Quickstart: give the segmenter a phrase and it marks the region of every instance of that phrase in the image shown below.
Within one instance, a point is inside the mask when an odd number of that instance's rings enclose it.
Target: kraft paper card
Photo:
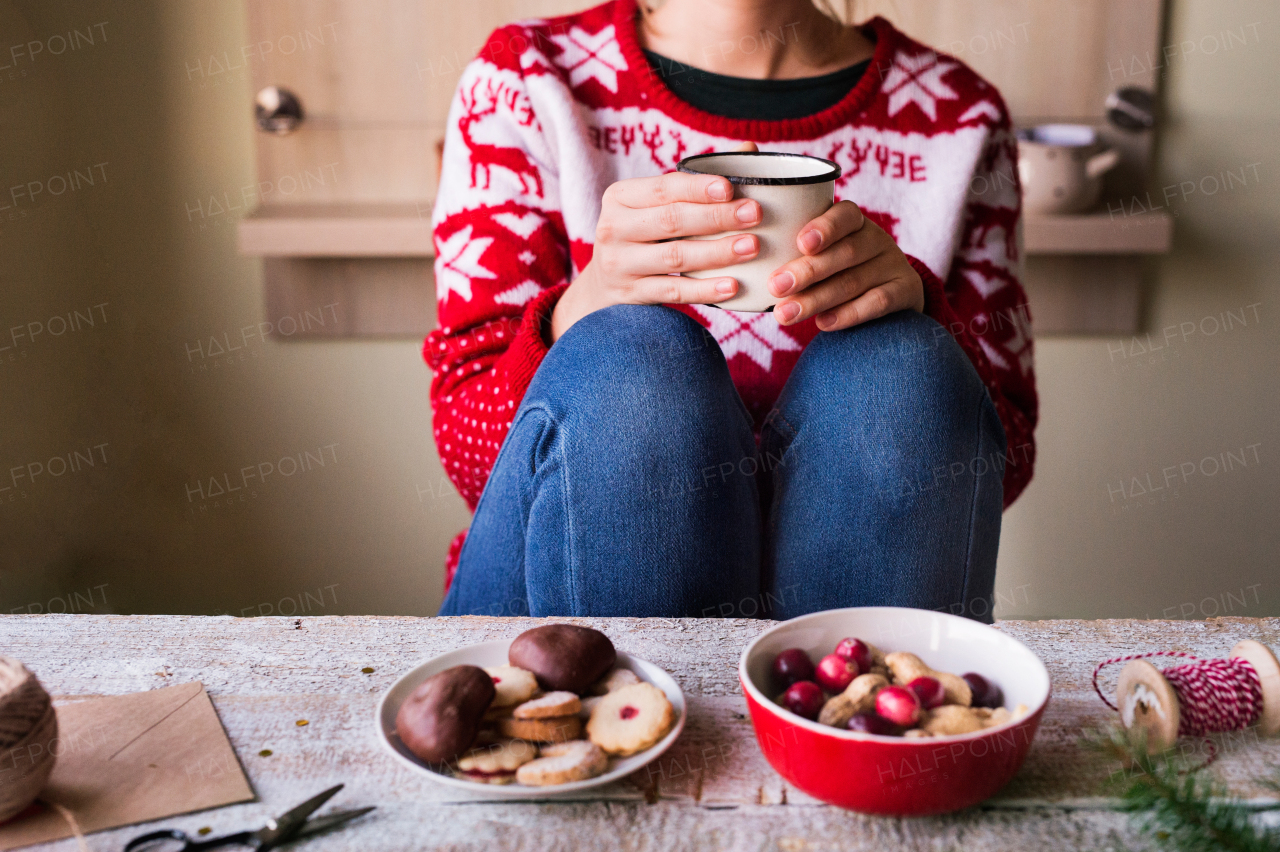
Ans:
[[[59,730],[56,762],[47,786],[34,806],[0,827],[0,851],[81,834],[252,800],[254,795],[202,683],[196,682],[140,693],[59,704],[56,708]]]

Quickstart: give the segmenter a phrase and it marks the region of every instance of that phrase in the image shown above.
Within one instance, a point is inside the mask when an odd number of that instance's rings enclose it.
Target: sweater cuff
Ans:
[[[515,399],[520,399],[549,349],[543,327],[569,284],[565,283],[547,289],[534,298],[525,308],[518,331],[510,346],[503,356],[512,388],[516,393]]]
[[[949,318],[949,305],[945,296],[943,282],[923,262],[911,255],[906,255],[906,259],[912,267],[921,277],[924,289],[925,304],[923,313],[941,323],[945,326],[944,317]]]

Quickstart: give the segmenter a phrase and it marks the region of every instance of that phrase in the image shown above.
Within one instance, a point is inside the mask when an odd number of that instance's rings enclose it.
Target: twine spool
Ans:
[[[0,821],[4,821],[21,812],[35,800],[45,785],[54,766],[57,720],[50,696],[35,676],[19,660],[0,656]]]
[[[1199,736],[1222,731],[1242,730],[1256,724],[1265,737],[1280,732],[1280,662],[1269,648],[1253,640],[1243,640],[1234,647],[1228,660],[1203,660],[1182,652],[1160,651],[1110,659],[1094,668],[1093,686],[1106,705],[1120,712],[1122,723],[1135,742],[1145,741],[1148,754],[1157,754],[1173,746],[1179,736]],[[1115,704],[1109,701],[1098,686],[1098,677],[1103,667],[1128,660],[1118,679]],[[1184,657],[1192,662],[1162,671],[1143,658],[1157,656]]]

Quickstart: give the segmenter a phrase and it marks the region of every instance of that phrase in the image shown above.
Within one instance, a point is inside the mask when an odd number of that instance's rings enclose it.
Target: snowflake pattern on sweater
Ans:
[[[424,342],[423,355],[435,371],[431,393],[435,440],[447,474],[474,510],[523,395],[547,350],[543,326],[563,290],[589,261],[603,192],[613,181],[669,173],[682,158],[754,141],[764,150],[809,154],[834,160],[843,168],[835,197],[855,202],[895,239],[925,282],[926,312],[953,335],[971,360],[990,394],[1009,439],[1003,485],[1007,507],[1031,479],[1037,409],[1029,312],[1020,279],[1020,194],[1016,170],[1016,140],[1000,93],[961,62],[911,40],[880,17],[865,25],[877,46],[862,80],[837,105],[809,117],[774,121],[729,119],[708,114],[678,99],[651,70],[637,41],[635,0],[615,0],[573,15],[525,21],[498,29],[465,70],[451,106],[440,185],[433,216],[439,326]],[[722,348],[736,386],[758,425],[773,405],[805,345],[818,333],[812,320],[784,329],[769,314],[739,313],[698,306],[676,306],[708,328]],[[452,578],[463,535],[450,548],[447,574]]]

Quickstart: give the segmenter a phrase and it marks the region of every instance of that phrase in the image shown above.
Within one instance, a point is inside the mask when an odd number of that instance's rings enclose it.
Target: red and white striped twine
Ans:
[[[1263,697],[1259,676],[1251,664],[1240,658],[1204,660],[1187,653],[1172,651],[1157,651],[1114,658],[1100,663],[1093,672],[1093,686],[1100,698],[1113,710],[1120,709],[1104,695],[1098,684],[1099,675],[1103,668],[1116,663],[1156,656],[1183,657],[1194,662],[1162,670],[1162,674],[1172,686],[1179,699],[1180,709],[1179,736],[1201,736],[1217,732],[1243,730],[1256,722],[1262,713]]]

